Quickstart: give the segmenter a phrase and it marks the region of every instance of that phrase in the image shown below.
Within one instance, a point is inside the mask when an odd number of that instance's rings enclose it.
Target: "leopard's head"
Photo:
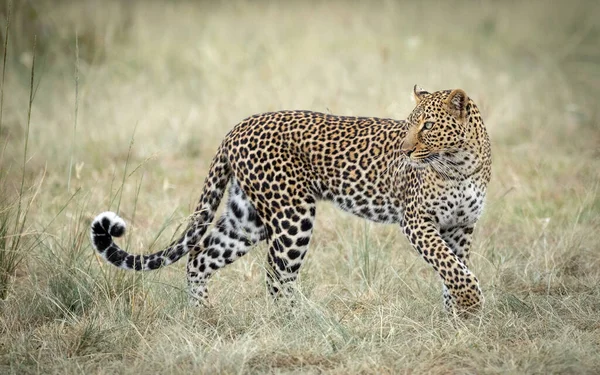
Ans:
[[[467,107],[469,99],[466,93],[460,89],[440,91],[430,93],[415,85],[413,91],[413,95],[417,105],[407,119],[409,126],[407,133],[401,144],[401,151],[415,167],[422,167],[445,156],[452,155],[463,150],[466,142],[467,130]]]

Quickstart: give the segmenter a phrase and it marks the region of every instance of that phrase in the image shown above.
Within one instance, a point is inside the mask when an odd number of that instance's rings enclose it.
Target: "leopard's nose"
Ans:
[[[409,156],[415,151],[416,147],[416,146],[411,147],[413,148],[409,148],[405,146],[405,142],[403,140],[400,147],[401,153],[406,154],[404,155]]]

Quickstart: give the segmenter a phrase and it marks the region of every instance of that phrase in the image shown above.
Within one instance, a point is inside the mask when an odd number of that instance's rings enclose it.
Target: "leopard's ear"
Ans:
[[[446,106],[451,114],[460,119],[464,118],[466,113],[466,107],[469,99],[466,93],[461,89],[455,89],[450,93],[445,101]]]
[[[421,86],[415,85],[413,89],[413,97],[417,105],[418,104],[419,104],[425,95],[427,95],[431,94],[420,87]]]

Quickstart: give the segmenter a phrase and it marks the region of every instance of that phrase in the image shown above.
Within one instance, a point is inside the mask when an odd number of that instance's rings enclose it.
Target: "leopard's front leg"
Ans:
[[[476,225],[472,224],[460,225],[453,227],[440,229],[440,233],[442,238],[462,263],[468,268],[470,255],[469,252],[471,246],[473,230]],[[448,310],[452,310],[452,298],[446,286],[444,284],[443,297],[444,306]]]
[[[457,313],[472,312],[480,308],[483,303],[483,296],[477,279],[443,239],[437,226],[430,220],[426,218],[415,217],[402,223],[402,229],[412,245],[421,255],[439,274],[449,294],[446,300],[446,308],[451,312],[455,309]]]

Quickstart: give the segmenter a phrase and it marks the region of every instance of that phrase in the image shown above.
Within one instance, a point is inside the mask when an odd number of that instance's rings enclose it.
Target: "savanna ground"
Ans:
[[[595,1],[543,2],[200,2],[12,1],[3,81],[0,130],[0,373],[482,373],[600,373],[600,7]],[[187,306],[184,261],[155,273],[136,274],[114,269],[96,258],[89,243],[88,229],[91,219],[102,210],[118,210],[129,224],[128,235],[120,242],[132,252],[152,252],[167,244],[193,208],[210,161],[222,137],[240,120],[254,113],[282,109],[307,109],[340,114],[404,118],[413,107],[409,94],[415,82],[430,90],[462,88],[480,105],[493,143],[494,164],[486,211],[476,231],[471,267],[481,280],[487,303],[481,315],[465,321],[449,319],[441,309],[441,286],[435,273],[418,257],[396,227],[367,223],[321,203],[311,249],[299,283],[298,307],[291,312],[271,302],[264,284],[265,246],[217,274],[210,284],[212,308],[198,310]],[[0,6],[2,45],[6,37],[7,2]]]

